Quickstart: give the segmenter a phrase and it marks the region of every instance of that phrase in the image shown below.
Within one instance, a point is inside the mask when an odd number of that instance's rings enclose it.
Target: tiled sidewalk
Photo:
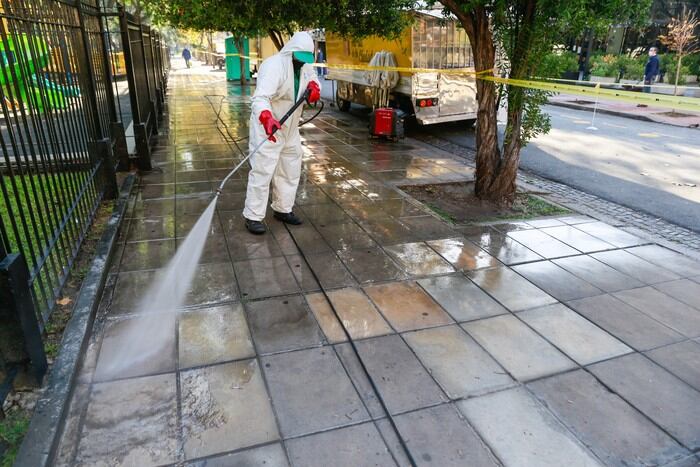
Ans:
[[[327,291],[418,465],[450,466],[515,465],[697,465],[700,436],[700,263],[583,215],[453,229],[395,190],[393,183],[404,180],[461,180],[472,174],[456,157],[414,141],[386,145],[368,140],[365,128],[355,122],[323,115],[304,128],[305,158],[297,211],[307,222],[290,230],[270,219],[270,234],[257,238],[246,233],[241,219],[246,175],[244,170],[229,182],[219,203],[203,258],[166,353],[110,382],[101,373],[101,364],[119,345],[124,321],[138,319],[133,305],[208,204],[213,189],[239,159],[215,125],[215,114],[203,95],[227,94],[222,115],[236,138],[246,135],[248,97],[218,76],[177,71],[170,79],[169,124],[154,155],[160,170],[143,177],[102,302],[61,445],[58,465],[339,466],[408,465],[397,439],[340,327],[295,245],[296,240]]]

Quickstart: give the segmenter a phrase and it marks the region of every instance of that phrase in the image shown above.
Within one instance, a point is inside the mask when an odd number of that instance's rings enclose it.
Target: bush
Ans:
[[[646,58],[645,56],[634,58],[624,55],[618,56],[615,63],[623,79],[642,81],[644,76],[644,70],[646,62]]]
[[[688,67],[691,76],[695,76],[700,77],[700,53],[696,53],[683,58],[683,63]]]
[[[667,84],[674,85],[676,76],[676,66],[674,65],[671,69],[667,69],[664,76],[664,80]],[[685,76],[690,75],[691,73],[689,67],[685,65],[682,65],[680,71],[680,76],[678,81],[678,85],[686,84]]]
[[[619,68],[616,62],[616,57],[613,55],[594,55],[590,57],[590,74],[594,76],[603,77],[612,77],[617,78],[619,75]]]
[[[565,51],[563,52],[552,52],[544,56],[539,67],[538,75],[542,77],[555,78],[560,78],[567,72],[574,72],[578,70],[578,56],[575,52]]]

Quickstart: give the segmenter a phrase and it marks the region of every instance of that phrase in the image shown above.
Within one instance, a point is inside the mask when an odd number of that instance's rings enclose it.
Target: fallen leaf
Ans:
[[[65,297],[61,299],[59,299],[55,302],[59,305],[63,306],[68,305],[71,303],[72,303],[72,299],[68,298],[69,297]]]

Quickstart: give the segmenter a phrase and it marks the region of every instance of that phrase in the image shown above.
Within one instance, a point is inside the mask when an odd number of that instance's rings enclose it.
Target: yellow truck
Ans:
[[[466,33],[455,19],[444,18],[439,10],[410,12],[414,19],[411,25],[405,28],[398,39],[390,40],[375,36],[359,40],[348,39],[326,31],[326,56],[329,67],[326,79],[335,80],[336,102],[340,110],[348,110],[352,102],[371,107],[377,102],[377,93],[386,91],[370,85],[367,71],[348,68],[360,65],[368,65],[378,51],[392,52],[398,67],[443,70],[447,72],[400,72],[398,82],[389,91],[389,105],[401,109],[409,115],[414,115],[418,123],[423,125],[461,120],[475,121],[477,109],[475,78],[473,74],[462,74],[448,73],[450,69],[465,68],[474,70],[472,51]]]

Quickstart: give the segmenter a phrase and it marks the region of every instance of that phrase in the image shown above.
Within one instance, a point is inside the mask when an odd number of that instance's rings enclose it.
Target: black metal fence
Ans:
[[[0,403],[4,399],[15,365],[31,360],[39,378],[45,369],[41,335],[101,201],[115,196],[117,192],[115,169],[118,161],[128,165],[129,158],[114,81],[114,53],[106,21],[118,18],[129,39],[124,45],[130,99],[134,108],[134,124],[144,122],[148,130],[144,135],[147,150],[150,136],[157,131],[158,115],[162,111],[168,65],[168,55],[158,35],[121,12],[102,12],[99,0],[0,0],[0,213]],[[150,156],[137,153],[140,168],[150,168]],[[135,43],[140,43],[139,52],[133,53]]]
[[[126,64],[133,125],[133,135],[135,139],[135,149],[139,168],[143,170],[151,170],[150,147],[149,142],[151,137],[158,133],[158,127],[163,114],[165,90],[167,83],[167,74],[170,65],[168,49],[162,42],[159,34],[148,26],[140,23],[139,19],[126,12],[123,7],[119,7],[119,12],[124,58]]]

